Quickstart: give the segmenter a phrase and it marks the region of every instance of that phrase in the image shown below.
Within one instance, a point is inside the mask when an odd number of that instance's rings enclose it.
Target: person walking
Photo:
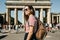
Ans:
[[[35,34],[37,27],[37,21],[35,17],[35,15],[34,8],[30,5],[26,5],[24,8],[24,12],[25,24],[25,33],[24,40],[37,40]]]

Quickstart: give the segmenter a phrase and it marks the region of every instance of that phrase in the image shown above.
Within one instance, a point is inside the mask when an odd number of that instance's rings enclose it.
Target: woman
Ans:
[[[27,5],[26,7],[25,5],[24,11],[25,23],[25,33],[26,31],[25,35],[24,40],[33,40],[33,39],[37,40],[35,36],[35,34],[37,26],[37,20],[35,18],[35,13],[33,7],[31,5]]]

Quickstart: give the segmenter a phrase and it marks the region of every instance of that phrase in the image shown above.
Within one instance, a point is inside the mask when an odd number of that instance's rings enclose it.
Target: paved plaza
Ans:
[[[0,40],[23,40],[24,36],[24,32],[22,31],[21,31],[17,33],[13,32],[15,33],[0,33]],[[54,33],[48,32],[48,34],[44,40],[60,40],[60,30],[59,30]]]

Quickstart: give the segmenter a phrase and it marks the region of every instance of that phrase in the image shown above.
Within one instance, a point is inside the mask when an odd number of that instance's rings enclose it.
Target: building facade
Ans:
[[[60,13],[51,13],[51,17],[52,21],[51,19],[52,23],[57,23],[55,24],[60,23]]]
[[[51,22],[51,13],[50,15],[51,4],[50,0],[6,0],[6,22],[7,20],[8,24],[11,24],[10,21],[11,23],[10,19],[11,20],[10,16],[11,14],[11,10],[14,10],[14,14],[15,16],[14,21],[14,25],[17,25],[18,24],[17,19],[18,21],[18,10],[22,10],[23,11],[24,6],[27,5],[31,5],[35,8],[34,9],[39,11],[39,16],[38,14],[39,19],[43,22],[43,12],[44,10],[46,15],[45,16],[47,21],[46,21],[49,25]],[[23,21],[24,19],[24,13],[20,13],[23,15]],[[24,25],[24,20],[23,23]]]

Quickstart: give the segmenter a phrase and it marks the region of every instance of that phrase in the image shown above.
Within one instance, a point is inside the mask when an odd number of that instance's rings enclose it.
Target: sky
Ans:
[[[52,5],[51,6],[51,12],[58,12],[59,14],[60,10],[60,0],[51,0]],[[5,12],[6,8],[5,2],[7,1],[5,0],[0,0],[0,12]]]
[[[60,13],[60,0],[51,0],[51,3],[52,5],[51,5],[51,12],[54,12],[54,13]],[[6,12],[6,5],[5,5],[6,0],[0,0],[0,13],[5,13]],[[21,13],[22,13],[22,11],[18,11],[18,15],[19,17],[18,17],[18,20],[22,21],[24,19],[22,19],[22,14]],[[11,12],[11,13],[14,13],[14,11]],[[13,17],[13,14],[10,15]],[[37,11],[36,12],[37,13]],[[20,14],[19,14],[20,13]],[[19,15],[20,15],[20,16]],[[22,20],[21,20],[22,19]]]

